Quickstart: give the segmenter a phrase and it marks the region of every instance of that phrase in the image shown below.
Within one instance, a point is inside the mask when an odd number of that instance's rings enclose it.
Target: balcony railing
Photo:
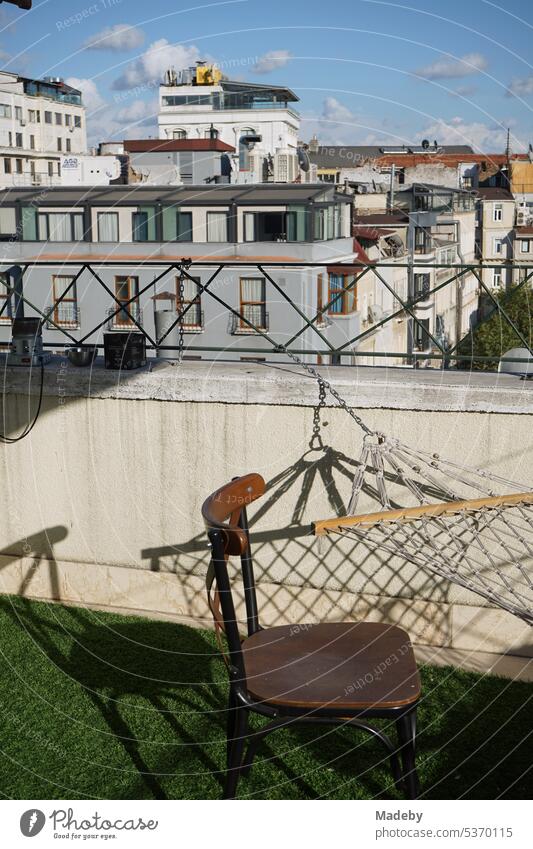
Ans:
[[[44,311],[48,317],[46,323],[47,329],[56,329],[63,328],[76,329],[80,327],[81,321],[81,316],[79,307],[75,304],[67,302],[63,302],[55,305],[51,305]]]
[[[107,310],[108,319],[107,324],[107,329],[115,331],[130,331],[136,328],[136,322],[140,324],[142,319],[142,315],[140,307],[138,303],[124,303],[123,307],[116,306]]]
[[[37,315],[63,335],[65,345],[93,342],[102,345],[98,335],[102,328],[142,332],[146,338],[148,350],[179,350],[169,342],[169,334],[182,318],[185,332],[192,335],[178,346],[192,356],[202,352],[222,352],[231,349],[241,354],[281,355],[285,357],[326,356],[331,364],[357,361],[357,357],[390,358],[413,364],[420,358],[445,366],[463,361],[493,369],[498,356],[473,353],[470,338],[477,328],[496,313],[511,330],[517,346],[532,350],[531,341],[509,314],[500,292],[485,281],[504,269],[510,280],[520,271],[521,278],[514,289],[533,286],[533,263],[432,263],[435,272],[447,269],[446,280],[436,279],[430,289],[426,284],[413,295],[406,295],[406,283],[411,273],[421,273],[428,267],[424,261],[371,263],[341,262],[351,280],[344,290],[363,296],[362,286],[381,287],[385,297],[379,299],[384,305],[382,317],[375,306],[355,323],[343,322],[342,334],[335,319],[331,333],[324,333],[324,316],[336,303],[338,292],[318,309],[307,303],[295,302],[278,276],[287,274],[287,261],[248,262],[247,267],[264,280],[264,301],[235,305],[235,288],[224,298],[220,275],[233,274],[236,288],[243,263],[215,259],[193,262],[184,258],[173,262],[160,259],[135,260],[135,271],[148,272],[149,279],[130,300],[109,307],[111,289],[102,277],[103,273],[116,274],[117,265],[130,274],[131,263],[110,258],[93,263],[76,260],[63,260],[60,267],[75,274],[77,279],[87,276],[106,304],[95,318],[95,326],[83,326],[75,338],[71,331],[75,321],[81,325],[81,315],[67,300],[69,294],[44,311],[32,301],[31,288],[26,291],[25,280],[37,270],[46,270],[47,275],[59,266],[56,259],[27,260],[22,271],[23,288],[20,304],[25,306],[27,316]],[[143,325],[139,299],[157,294],[158,287],[170,275],[181,275],[195,283],[202,305],[208,304],[212,319],[227,318],[226,332],[220,332],[220,321],[213,321],[214,332],[195,341],[193,332],[199,329],[197,303],[188,303],[161,337],[156,339],[149,326]],[[362,344],[386,325],[404,334],[386,350],[369,350]],[[446,315],[446,326],[420,314],[418,309],[440,292],[440,300],[447,290],[451,293],[447,307],[441,303],[440,308]],[[290,265],[291,272],[298,270],[307,276],[311,269],[324,275],[325,262],[295,262]],[[477,281],[478,293],[469,285],[470,302],[456,305],[457,285],[465,281]],[[0,274],[0,284],[8,295],[17,296],[17,277]],[[283,305],[273,334],[266,308],[269,303]],[[460,317],[474,316],[476,322],[457,336],[453,332]],[[42,343],[57,350],[60,334]],[[415,349],[416,339],[424,344],[424,353]],[[228,335],[240,336],[238,344],[229,342]],[[313,284],[307,291],[306,301],[315,290]],[[11,267],[11,262],[4,258],[3,265]],[[484,298],[488,309],[480,309]],[[404,275],[398,276],[398,269],[404,269]]]
[[[259,314],[246,310],[240,315],[233,314],[230,316],[229,331],[230,335],[248,334],[252,334],[264,331],[268,332],[270,328],[269,319],[269,314],[263,310]]]

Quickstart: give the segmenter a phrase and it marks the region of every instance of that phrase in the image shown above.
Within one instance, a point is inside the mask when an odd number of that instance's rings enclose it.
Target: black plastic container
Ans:
[[[128,370],[140,368],[146,364],[146,340],[143,334],[139,332],[116,332],[114,333],[104,333],[104,346],[105,368],[117,370]]]

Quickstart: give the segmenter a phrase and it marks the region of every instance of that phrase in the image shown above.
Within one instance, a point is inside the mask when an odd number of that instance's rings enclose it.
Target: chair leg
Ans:
[[[226,772],[230,767],[230,762],[231,750],[235,733],[235,723],[237,711],[235,699],[230,689],[229,703],[227,712],[226,733],[227,746],[226,747]]]
[[[400,747],[403,770],[403,785],[407,798],[412,799],[418,798],[420,790],[418,778],[416,770],[415,749],[416,737],[416,709],[399,718],[396,723]]]
[[[248,712],[246,708],[235,708],[230,711],[234,715],[232,737],[228,739],[228,759],[223,799],[234,799],[236,795],[237,785],[241,772],[244,749],[248,727]]]

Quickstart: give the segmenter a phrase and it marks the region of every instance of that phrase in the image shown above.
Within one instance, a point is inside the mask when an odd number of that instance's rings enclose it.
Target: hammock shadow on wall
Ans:
[[[405,559],[372,549],[362,542],[334,537],[319,541],[312,535],[310,522],[324,512],[339,516],[346,514],[348,494],[360,463],[332,446],[320,444],[319,448],[309,449],[296,462],[268,480],[266,494],[250,511],[249,517],[260,610],[269,607],[268,620],[331,620],[370,615],[376,605],[360,596],[381,596],[379,607],[381,614],[397,623],[411,606],[408,625],[419,637],[428,636],[427,629],[447,628],[446,615],[433,604],[424,611],[424,604],[415,615],[409,601],[414,597],[444,603],[449,601],[450,583],[417,569]],[[178,577],[188,575],[204,576],[208,558],[205,533],[203,531],[185,542],[143,550],[140,558],[149,560],[152,571],[173,571]],[[291,516],[287,525],[266,530],[260,527],[280,507]],[[379,496],[377,489],[367,477],[362,486],[362,496],[375,503]],[[443,493],[428,486],[427,494],[442,501]],[[398,483],[393,473],[386,472],[385,477],[392,483]],[[321,593],[303,594],[301,588],[311,588]],[[186,614],[193,617],[192,607]]]

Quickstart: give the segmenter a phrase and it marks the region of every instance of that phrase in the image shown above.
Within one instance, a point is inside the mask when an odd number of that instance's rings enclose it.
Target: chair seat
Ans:
[[[277,626],[260,631],[245,639],[242,645],[249,694],[257,700],[290,707],[307,708],[325,707],[352,710],[408,706],[420,697],[420,681],[408,633],[398,627],[374,622],[332,623]]]

